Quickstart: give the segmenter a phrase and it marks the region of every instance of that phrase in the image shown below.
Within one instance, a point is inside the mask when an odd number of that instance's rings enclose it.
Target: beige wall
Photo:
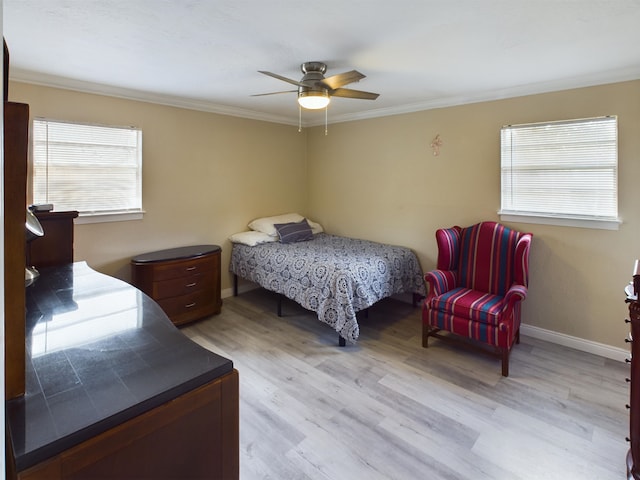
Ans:
[[[309,180],[309,215],[335,233],[406,245],[416,250],[425,271],[435,267],[437,252],[434,235],[436,228],[457,225],[466,226],[481,220],[499,220],[497,213],[500,206],[500,129],[501,125],[618,114],[619,124],[619,213],[624,222],[618,231],[558,227],[521,223],[508,225],[534,234],[531,255],[529,296],[523,305],[523,321],[529,325],[625,349],[623,340],[629,329],[622,320],[626,317],[623,288],[630,279],[634,261],[640,255],[640,188],[636,188],[640,172],[640,81],[617,84],[433,110],[369,120],[330,125],[328,136],[321,127],[310,130],[308,144]],[[438,133],[443,141],[440,156],[434,156],[430,144]]]
[[[417,253],[425,271],[434,267],[436,255],[434,229],[455,224],[468,225],[484,219],[496,220],[500,203],[499,128],[506,124],[608,115],[619,116],[619,211],[624,222],[618,231],[519,224],[509,225],[534,234],[531,261],[530,292],[522,310],[525,324],[621,348],[626,334],[623,286],[629,281],[634,259],[640,256],[640,191],[634,186],[640,175],[640,81],[609,85],[331,125],[327,137],[322,126],[299,134],[294,127],[17,83],[11,83],[10,100],[30,103],[32,115],[59,119],[140,126],[144,131],[143,198],[146,213],[143,220],[76,226],[76,260],[85,260],[99,271],[127,279],[129,258],[137,253],[192,243],[214,243],[223,246],[223,289],[231,286],[228,274],[229,234],[246,229],[246,223],[254,217],[296,210],[323,224],[329,232],[410,246]],[[438,133],[444,142],[439,156],[434,156],[429,144]]]
[[[31,116],[114,125],[134,125],[143,129],[143,207],[146,211],[143,220],[79,225],[75,229],[75,260],[86,260],[95,270],[129,280],[129,258],[140,253],[189,244],[217,244],[223,247],[222,289],[230,288],[230,277],[227,270],[231,245],[227,238],[233,233],[245,230],[248,221],[257,216],[296,210],[304,213],[306,202],[306,132],[300,133],[293,127],[146,103],[11,82],[9,100],[29,103]]]

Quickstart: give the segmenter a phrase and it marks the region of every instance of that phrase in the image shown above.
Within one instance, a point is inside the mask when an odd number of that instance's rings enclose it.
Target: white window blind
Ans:
[[[33,203],[52,203],[56,210],[76,210],[82,215],[93,215],[142,212],[142,130],[131,127],[117,127],[64,122],[45,119],[34,119],[33,128]]]
[[[501,131],[501,214],[602,221],[618,221],[617,190],[617,116],[595,118],[547,123],[504,126]]]

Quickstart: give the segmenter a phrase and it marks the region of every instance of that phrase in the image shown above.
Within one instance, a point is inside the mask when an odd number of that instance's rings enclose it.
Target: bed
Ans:
[[[318,228],[303,241],[282,242],[273,233],[273,229],[266,227],[263,232],[243,232],[246,237],[254,237],[251,241],[242,242],[232,236],[232,249],[229,269],[234,275],[234,295],[237,295],[237,278],[246,279],[295,301],[303,307],[317,313],[318,319],[330,326],[338,332],[341,345],[357,342],[359,329],[356,313],[369,307],[380,300],[395,294],[408,293],[414,294],[414,300],[425,295],[423,274],[416,255],[409,248],[327,234]],[[296,222],[286,222],[279,225],[289,225]],[[256,241],[260,237],[265,241]]]

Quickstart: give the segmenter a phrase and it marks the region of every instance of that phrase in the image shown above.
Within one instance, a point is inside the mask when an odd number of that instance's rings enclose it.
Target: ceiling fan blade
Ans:
[[[290,90],[288,91],[282,91],[266,93],[258,94],[253,94],[249,96],[265,96],[278,94],[287,93],[296,93],[299,91],[297,90]]]
[[[332,90],[339,88],[350,83],[356,82],[366,77],[365,75],[355,70],[350,71],[342,73],[331,76],[324,79],[320,83]]]
[[[260,71],[258,72],[286,82],[297,86],[307,86],[307,85],[296,80],[291,79],[271,72],[265,71]]]
[[[375,93],[368,92],[350,89],[342,88],[338,88],[330,92],[330,95],[333,96],[347,98],[361,99],[374,100],[378,98],[379,94]]]

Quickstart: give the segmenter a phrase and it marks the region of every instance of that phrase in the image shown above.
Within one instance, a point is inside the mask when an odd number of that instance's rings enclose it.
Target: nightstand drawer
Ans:
[[[157,300],[194,293],[206,289],[213,291],[214,269],[209,270],[187,276],[166,280],[158,281],[153,282],[153,293],[152,297]]]
[[[156,300],[167,315],[173,320],[175,324],[179,324],[197,318],[208,315],[207,311],[213,313],[216,309],[215,297],[211,291],[205,290],[181,296]]]
[[[215,266],[214,259],[210,257],[204,257],[191,260],[183,260],[155,266],[154,271],[154,281],[165,280],[189,276],[213,270]]]

